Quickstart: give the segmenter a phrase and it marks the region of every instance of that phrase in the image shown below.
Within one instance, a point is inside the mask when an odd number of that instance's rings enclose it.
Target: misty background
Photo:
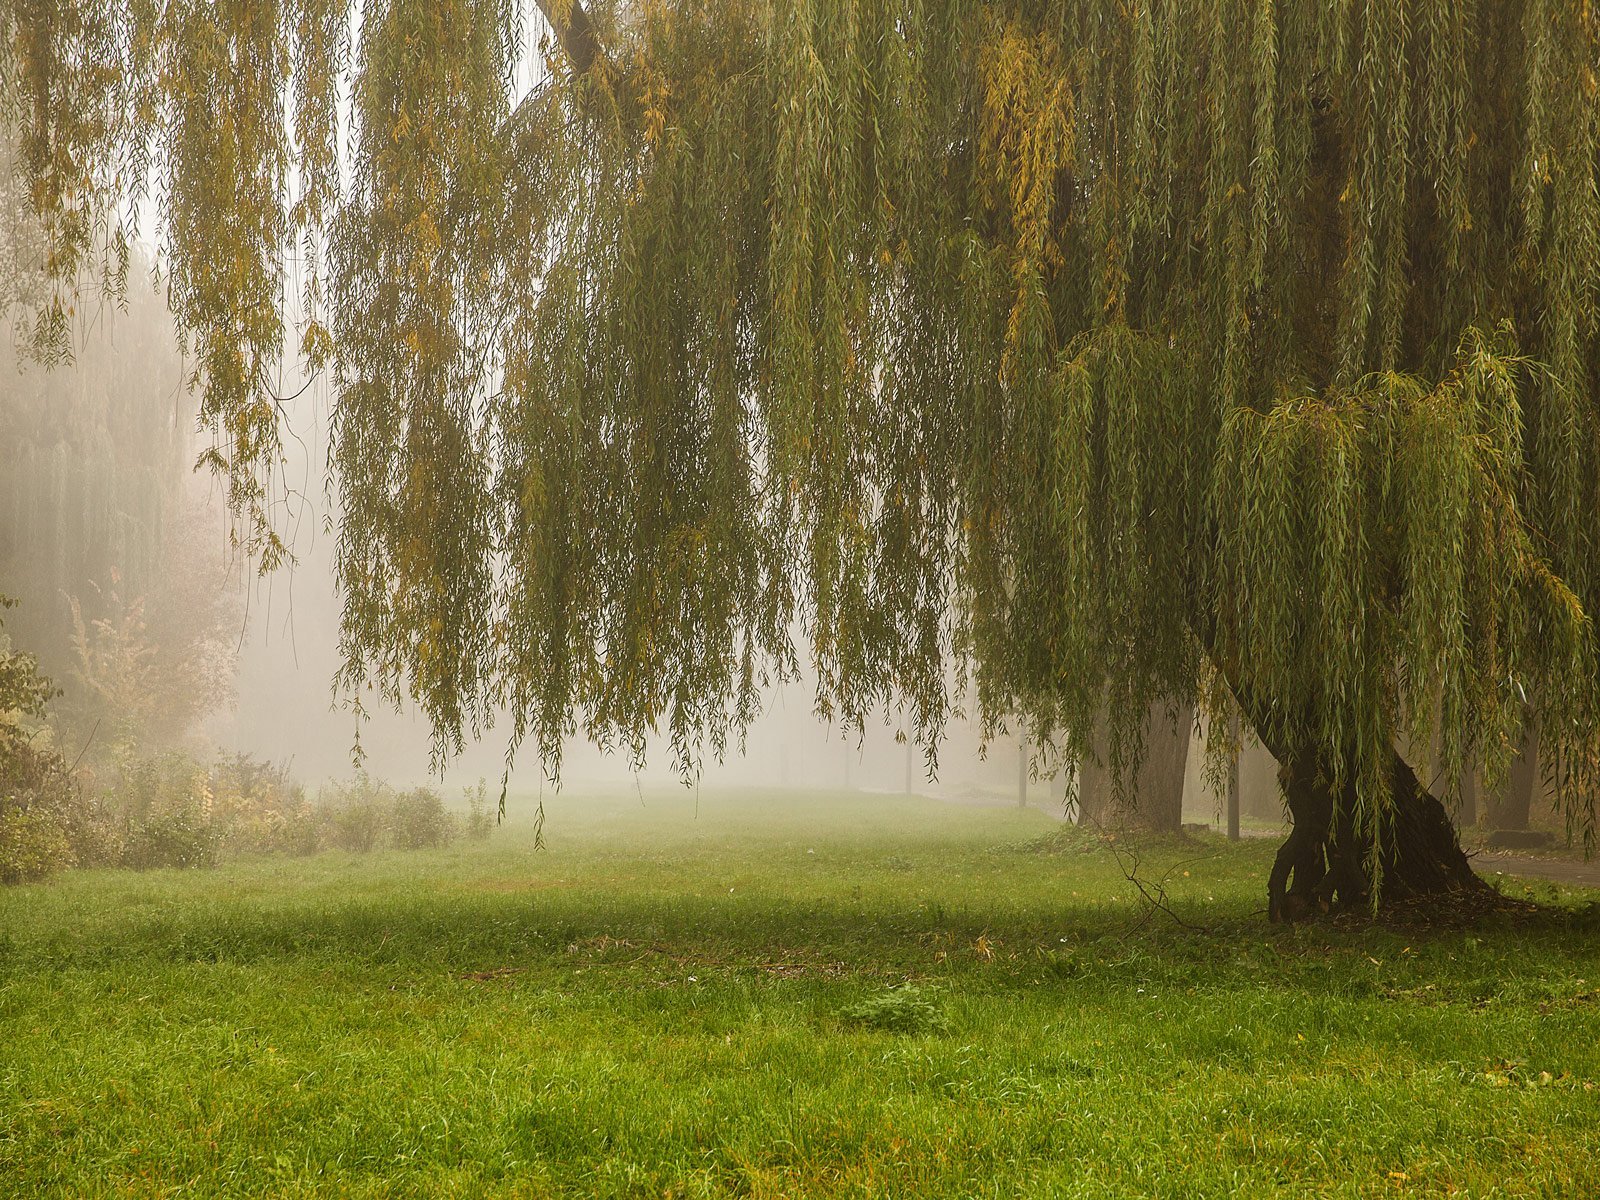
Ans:
[[[53,368],[26,360],[9,338],[3,368],[8,401],[0,421],[16,456],[0,540],[0,575],[20,605],[7,620],[15,642],[35,645],[68,705],[89,683],[73,654],[75,606],[86,627],[109,616],[109,598],[119,585],[140,606],[143,622],[166,639],[202,622],[196,604],[213,624],[209,683],[191,688],[193,728],[163,734],[197,753],[208,748],[270,760],[308,783],[351,775],[358,733],[367,771],[400,786],[432,781],[465,786],[485,777],[497,789],[506,762],[506,733],[497,727],[446,764],[442,780],[431,773],[431,730],[421,717],[369,700],[365,721],[334,696],[340,606],[333,578],[334,513],[325,475],[329,413],[328,385],[286,366],[277,387],[285,429],[284,472],[275,482],[277,522],[295,557],[292,565],[258,578],[231,547],[218,483],[192,465],[201,447],[185,361],[159,294],[136,275],[125,309],[107,304],[79,319],[76,358]],[[1063,777],[1026,779],[1016,735],[1003,733],[985,748],[975,726],[955,716],[940,746],[937,778],[929,781],[922,750],[909,748],[896,715],[881,716],[859,736],[815,717],[811,682],[805,679],[765,692],[762,715],[720,765],[707,754],[699,786],[754,786],[926,793],[970,802],[1015,803],[1024,787],[1029,804],[1060,813],[1066,803]],[[680,783],[665,752],[653,753],[637,778],[621,752],[604,752],[579,738],[569,740],[561,769],[563,789]],[[1280,816],[1273,763],[1257,746],[1240,761],[1245,813],[1267,821]],[[1219,818],[1221,799],[1204,785],[1202,738],[1192,738],[1184,782],[1184,819],[1209,823]],[[511,766],[510,789],[523,794],[549,788],[539,756],[524,749]],[[106,739],[104,722],[72,732],[94,744]],[[163,561],[175,541],[188,547],[180,561]],[[62,751],[69,759],[77,752],[64,735]]]

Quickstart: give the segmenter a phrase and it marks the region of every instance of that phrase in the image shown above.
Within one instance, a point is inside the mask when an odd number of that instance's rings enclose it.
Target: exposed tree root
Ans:
[[[1484,914],[1505,899],[1473,872],[1444,806],[1420,784],[1410,766],[1396,752],[1392,767],[1393,807],[1383,821],[1379,853],[1374,857],[1371,833],[1359,830],[1353,817],[1355,796],[1350,785],[1336,798],[1314,753],[1302,752],[1286,759],[1281,775],[1294,826],[1278,853],[1268,881],[1269,920],[1286,923],[1344,911],[1367,915],[1427,911]]]

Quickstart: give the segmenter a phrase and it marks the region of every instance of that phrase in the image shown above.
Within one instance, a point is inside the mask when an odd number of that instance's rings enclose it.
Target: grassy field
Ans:
[[[1176,920],[1144,908],[1121,870],[1133,860],[1064,832],[1047,815],[880,796],[645,793],[562,798],[549,806],[548,850],[534,853],[526,821],[444,851],[241,862],[208,872],[86,873],[0,893],[0,1194],[19,1196],[181,1195],[366,1196],[1600,1196],[1600,895],[1536,886],[1549,912],[1463,931],[1269,927],[1261,914],[1270,844],[1201,839],[1141,847],[1138,875],[1166,882]]]

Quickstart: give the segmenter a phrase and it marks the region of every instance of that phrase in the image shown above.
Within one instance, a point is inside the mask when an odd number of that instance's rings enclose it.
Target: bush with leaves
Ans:
[[[222,827],[214,818],[213,795],[209,773],[201,764],[182,754],[171,752],[125,765],[114,795],[126,831],[121,856],[122,865],[142,869],[162,867],[187,868],[216,865],[222,845]]]
[[[7,685],[12,708],[0,709],[0,884],[26,882],[70,866],[119,866],[137,869],[207,867],[236,854],[309,854],[328,847],[362,853],[385,847],[407,850],[447,846],[458,834],[458,823],[435,788],[422,787],[399,791],[363,773],[325,788],[314,806],[285,767],[241,753],[222,756],[210,766],[177,750],[142,758],[125,757],[102,776],[97,787],[86,789],[49,744],[47,727],[28,733],[19,724],[25,688]],[[24,671],[16,656],[0,642],[0,663],[6,681],[27,680],[27,712],[37,718],[49,691],[35,671]],[[468,823],[475,836],[485,836],[492,820],[481,785]]]
[[[14,650],[4,629],[4,620],[0,618],[0,718],[4,719],[7,728],[14,728],[21,718],[44,718],[47,703],[59,693],[50,680],[40,673],[36,655]],[[0,611],[14,607],[16,601],[0,593]]]
[[[337,848],[357,853],[367,853],[379,845],[388,820],[388,811],[392,801],[392,789],[380,780],[374,780],[364,772],[359,772],[350,782],[329,784],[322,792],[317,815],[319,825],[323,828],[327,842]]]
[[[47,730],[27,726],[44,718],[47,704],[57,694],[51,682],[39,672],[34,655],[14,650],[0,620],[0,883],[9,884],[38,879],[80,861],[93,860],[105,832],[94,808],[79,789],[62,757],[50,747]],[[9,608],[13,602],[0,595],[0,609]]]
[[[223,845],[230,853],[278,853],[306,855],[319,849],[321,834],[316,812],[307,800],[304,787],[289,774],[288,767],[238,752],[219,757],[211,771],[213,818],[221,828]]]
[[[456,823],[436,790],[424,786],[400,792],[361,771],[350,781],[325,787],[316,814],[329,845],[360,854],[385,846],[400,849],[420,849],[444,846],[456,837]]]
[[[449,844],[456,835],[456,819],[446,810],[442,797],[434,788],[417,787],[396,795],[390,811],[390,842],[396,849],[419,849],[436,848]]]

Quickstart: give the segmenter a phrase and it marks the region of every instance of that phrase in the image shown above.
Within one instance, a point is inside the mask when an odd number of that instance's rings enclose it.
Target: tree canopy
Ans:
[[[689,0],[543,5],[588,51],[570,55],[511,0],[3,0],[5,92],[56,290],[38,305],[37,344],[53,346],[88,270],[116,288],[132,226],[152,197],[163,274],[237,511],[269,564],[281,553],[264,511],[279,425],[267,378],[287,339],[332,380],[345,686],[420,704],[446,752],[502,710],[553,770],[572,732],[636,752],[663,725],[685,770],[751,717],[762,681],[811,659],[822,712],[853,722],[902,703],[931,744],[962,678],[991,722],[1015,712],[1072,758],[1109,704],[1114,759],[1130,760],[1152,697],[1234,694],[1276,746],[1313,748],[1363,824],[1381,830],[1394,740],[1433,742],[1450,777],[1474,754],[1493,775],[1535,720],[1570,814],[1591,831],[1598,684],[1591,616],[1600,601],[1595,296],[1600,254],[1600,14],[1578,0]],[[530,94],[512,86],[530,44],[546,67]],[[297,321],[279,300],[298,282]]]

